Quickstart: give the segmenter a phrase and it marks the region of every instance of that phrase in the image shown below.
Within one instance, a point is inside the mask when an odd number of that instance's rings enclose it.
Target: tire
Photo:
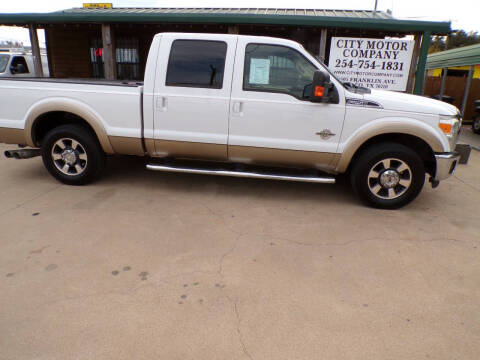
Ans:
[[[472,128],[473,132],[477,134],[480,134],[480,114],[477,114],[473,119]]]
[[[96,137],[88,130],[83,126],[73,125],[63,125],[53,129],[46,134],[42,146],[42,157],[44,165],[51,175],[64,184],[73,185],[82,185],[90,183],[99,178],[105,166],[105,155]]]
[[[425,181],[425,170],[423,161],[416,152],[403,145],[395,143],[381,143],[372,146],[363,151],[360,156],[356,159],[351,172],[351,183],[354,191],[361,200],[368,205],[376,208],[387,209],[397,209],[409,203],[416,198],[422,189]]]

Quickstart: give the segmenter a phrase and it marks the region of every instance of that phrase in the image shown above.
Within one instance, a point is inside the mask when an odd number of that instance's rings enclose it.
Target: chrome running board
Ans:
[[[148,170],[168,172],[188,173],[195,174],[215,175],[222,176],[228,176],[246,178],[252,178],[291,181],[315,183],[334,184],[336,179],[332,177],[311,176],[303,175],[278,174],[247,171],[224,170],[214,169],[205,169],[186,167],[164,165],[149,164],[145,165]]]

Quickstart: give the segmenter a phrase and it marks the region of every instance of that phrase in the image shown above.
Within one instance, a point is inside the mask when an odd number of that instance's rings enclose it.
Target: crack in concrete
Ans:
[[[247,347],[243,338],[243,335],[241,329],[241,324],[242,320],[240,314],[238,310],[237,302],[232,300],[231,298],[227,296],[227,298],[231,304],[233,304],[234,311],[236,318],[237,322],[236,329],[238,339],[242,348],[243,353],[251,360],[253,360],[253,358],[249,351],[248,351]]]
[[[403,239],[379,238],[361,239],[357,239],[339,243],[306,243],[286,238],[264,234],[268,237],[274,239],[291,243],[296,245],[303,246],[319,247],[328,246],[347,246],[351,244],[369,241],[397,241],[416,242],[420,243],[435,242],[443,242],[445,241],[450,242],[465,242],[469,240],[462,240],[454,238],[425,239]]]
[[[221,256],[219,263],[218,271],[217,272],[219,276],[223,279],[224,275],[223,274],[223,265],[225,258],[229,255],[236,249],[238,241],[243,236],[239,234],[236,239],[234,245],[226,252]]]

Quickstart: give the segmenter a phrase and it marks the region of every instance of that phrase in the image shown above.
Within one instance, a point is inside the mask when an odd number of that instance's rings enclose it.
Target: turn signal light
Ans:
[[[320,86],[315,86],[314,95],[316,97],[323,97],[324,93],[324,87]]]
[[[452,130],[452,124],[450,123],[439,123],[439,128],[446,134],[451,134]]]

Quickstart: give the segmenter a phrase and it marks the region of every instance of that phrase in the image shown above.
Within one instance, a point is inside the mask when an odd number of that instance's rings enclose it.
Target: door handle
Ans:
[[[168,106],[168,101],[167,97],[163,96],[160,96],[156,98],[156,108],[161,110],[162,111],[166,111]]]
[[[233,107],[233,112],[239,114],[239,115],[243,115],[243,102],[234,102]]]

